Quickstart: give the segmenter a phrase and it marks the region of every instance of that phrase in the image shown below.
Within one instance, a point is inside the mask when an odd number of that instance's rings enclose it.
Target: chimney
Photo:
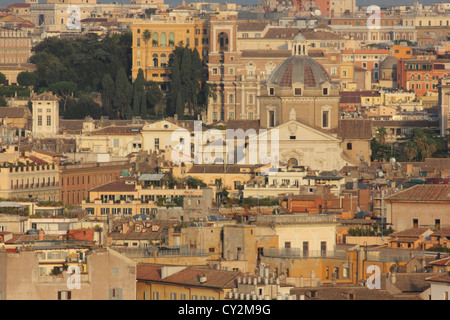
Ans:
[[[39,231],[39,241],[43,241],[44,239],[44,231],[45,230],[41,229]]]

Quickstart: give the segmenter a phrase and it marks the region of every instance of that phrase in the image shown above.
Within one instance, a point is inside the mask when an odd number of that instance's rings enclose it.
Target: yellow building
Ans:
[[[7,164],[0,169],[0,198],[7,199],[12,199],[27,198],[31,197],[36,199],[52,201],[59,201],[59,191],[61,187],[59,185],[59,170],[57,165],[53,164],[40,164],[28,163],[24,164],[18,163],[7,166]]]
[[[143,214],[148,215],[152,213],[152,209],[158,208],[158,201],[164,205],[173,204],[176,198],[183,197],[200,197],[204,199],[208,198],[212,202],[212,190],[208,188],[204,189],[168,188],[163,185],[159,186],[148,186],[143,183],[138,184],[136,178],[126,178],[124,179],[116,180],[92,189],[89,192],[89,200],[82,200],[82,209],[87,211],[88,214],[98,217],[106,217],[110,215],[116,217],[131,216],[137,214]],[[163,174],[159,174],[154,176],[163,176]]]
[[[176,46],[187,46],[191,48],[197,48],[201,59],[207,57],[209,50],[209,21],[198,17],[194,17],[175,10],[169,14],[157,16],[152,16],[152,20],[144,20],[141,22],[132,23],[133,43],[132,49],[133,53],[132,76],[133,80],[136,79],[139,69],[143,70],[146,81],[165,82],[169,81],[168,66],[170,57]],[[161,90],[167,90],[163,85]],[[196,11],[192,9],[188,11]]]

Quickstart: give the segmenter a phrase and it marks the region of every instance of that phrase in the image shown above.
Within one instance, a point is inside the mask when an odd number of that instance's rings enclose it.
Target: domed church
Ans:
[[[320,64],[308,56],[307,40],[300,34],[295,37],[292,46],[292,55],[276,67],[267,80],[262,93],[258,98],[260,105],[260,126],[267,129],[266,134],[261,134],[260,138],[270,141],[272,136],[278,136],[278,163],[305,166],[312,170],[339,170],[344,166],[357,164],[370,161],[370,149],[371,127],[365,122],[348,123],[339,119],[339,104],[340,100],[339,89],[332,81],[330,76]],[[355,136],[355,130],[359,131]]]
[[[292,50],[292,56],[287,59],[276,67],[267,80],[265,89],[259,98],[261,110],[261,126],[268,128],[275,127],[289,121],[291,112],[296,112],[296,120],[302,121],[321,129],[328,130],[337,129],[338,125],[340,96],[339,95],[339,88],[333,84],[330,76],[324,68],[316,61],[308,56],[308,49],[306,39],[299,33],[293,41]]]

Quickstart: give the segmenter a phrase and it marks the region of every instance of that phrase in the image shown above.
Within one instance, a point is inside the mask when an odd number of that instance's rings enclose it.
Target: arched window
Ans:
[[[175,37],[173,32],[170,32],[169,35],[169,46],[174,46],[175,44]]]
[[[167,46],[167,40],[166,33],[164,32],[162,32],[160,36],[160,46],[164,47]]]
[[[411,76],[411,80],[415,80],[415,77],[413,73]]]
[[[296,158],[293,158],[289,159],[289,166],[298,166],[298,160]]]
[[[228,51],[228,46],[229,42],[228,35],[226,33],[222,32],[218,35],[219,51]]]
[[[158,40],[159,38],[158,33],[154,32],[152,35],[152,45],[154,46],[158,46],[159,42]]]
[[[153,54],[153,65],[154,67],[158,67],[158,56],[157,54]]]
[[[229,99],[228,99],[230,104],[233,103],[234,103],[234,95],[233,94],[229,94]]]

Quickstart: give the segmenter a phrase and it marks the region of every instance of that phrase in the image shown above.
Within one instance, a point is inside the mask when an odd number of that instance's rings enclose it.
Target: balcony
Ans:
[[[294,259],[317,258],[331,258],[342,259],[346,258],[346,251],[329,251],[313,250],[303,251],[299,248],[282,248],[280,249],[270,249],[264,251],[264,257],[283,258]]]

